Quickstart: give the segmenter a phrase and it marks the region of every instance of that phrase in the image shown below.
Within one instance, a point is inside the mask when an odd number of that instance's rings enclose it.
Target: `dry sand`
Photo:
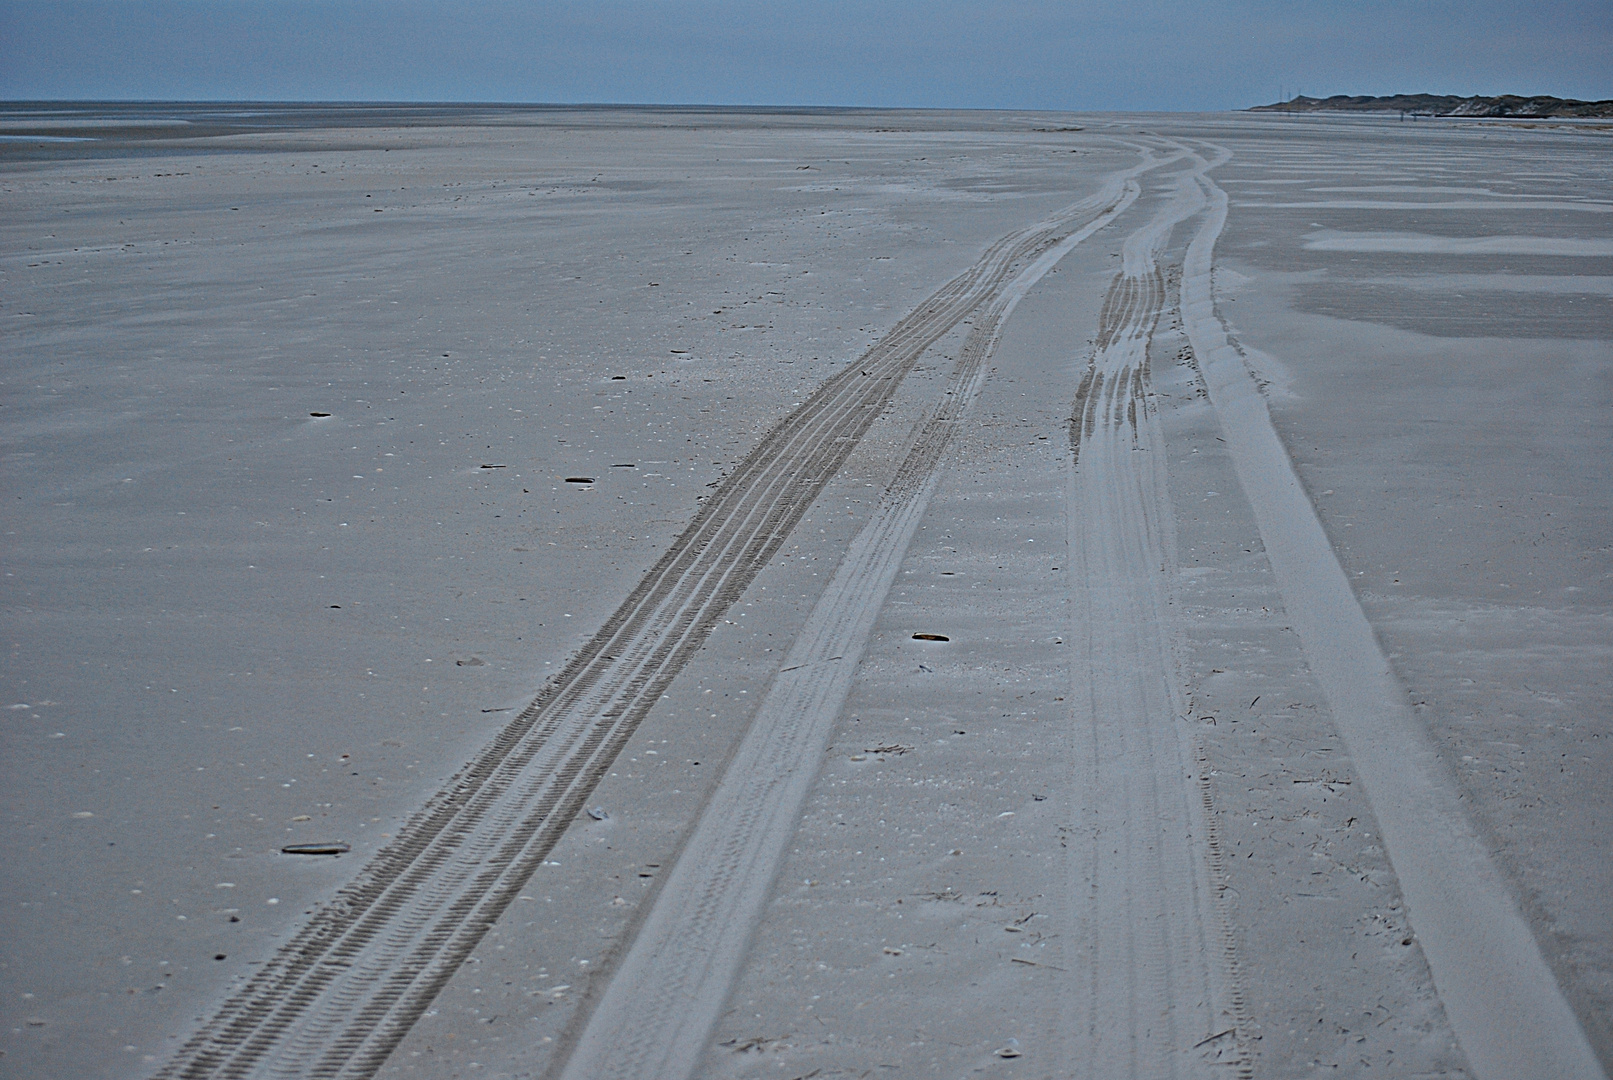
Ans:
[[[1613,793],[1613,562],[1607,548],[1613,199],[1606,135],[1590,130],[1341,118],[586,109],[173,109],[70,110],[50,120],[87,143],[0,143],[5,495],[5,1075],[28,1077],[273,1075],[591,1077],[1370,1075],[1603,1076],[1613,1055],[1613,866],[1604,841]],[[281,854],[302,843],[350,845],[337,857]]]

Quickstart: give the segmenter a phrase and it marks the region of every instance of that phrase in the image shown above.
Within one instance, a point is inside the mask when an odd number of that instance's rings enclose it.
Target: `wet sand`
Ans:
[[[211,1075],[237,1024],[287,1024],[244,1068],[338,1066],[363,1076],[794,1075],[881,1071],[1297,1075],[1315,1070],[1496,1075],[1519,1045],[1484,1046],[1482,1011],[1557,998],[1536,1027],[1586,1076],[1613,1053],[1613,872],[1605,855],[1613,604],[1606,547],[1611,240],[1605,134],[1566,127],[1373,119],[673,110],[359,110],[69,116],[100,142],[3,146],[6,502],[7,1072],[20,1076]],[[1439,944],[1450,909],[1394,861],[1445,827],[1474,844],[1470,891],[1496,901],[1467,940],[1522,949],[1556,991],[1474,984],[1475,948]],[[1406,780],[1360,725],[1373,708],[1424,753]],[[1292,553],[1331,558],[1343,596],[1316,601]],[[1340,705],[1363,680],[1329,670],[1359,645],[1382,706]],[[1297,478],[1298,513],[1261,494],[1259,467]],[[1250,450],[1239,378],[1281,452]],[[282,855],[284,845],[341,842],[339,857]],[[1403,820],[1402,789],[1433,806],[1429,822]],[[368,1028],[341,1011],[383,1002]]]

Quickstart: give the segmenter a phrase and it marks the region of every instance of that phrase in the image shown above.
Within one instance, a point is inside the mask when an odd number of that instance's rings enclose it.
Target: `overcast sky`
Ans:
[[[1590,99],[1613,98],[1613,0],[1394,0],[1239,0],[1087,0],[999,2],[948,0],[594,0],[0,0],[0,98],[477,101],[891,106],[1089,110],[1221,110],[1274,101],[1280,93],[1542,93]]]

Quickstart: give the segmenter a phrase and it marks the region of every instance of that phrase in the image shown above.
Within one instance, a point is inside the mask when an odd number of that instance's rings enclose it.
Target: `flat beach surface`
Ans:
[[[1201,1076],[1605,1076],[1613,1055],[1613,172],[1613,133],[1589,122],[1398,121],[1393,117],[477,107],[5,106],[0,117],[0,395],[4,650],[0,1074],[17,1078],[308,1075],[412,1077]]]

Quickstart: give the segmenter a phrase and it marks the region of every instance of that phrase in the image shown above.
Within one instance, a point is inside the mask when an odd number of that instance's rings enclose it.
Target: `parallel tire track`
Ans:
[[[1139,1078],[1208,1077],[1229,1066],[1239,1078],[1249,1073],[1231,938],[1218,930],[1213,812],[1195,749],[1181,724],[1182,707],[1167,582],[1174,551],[1163,439],[1151,399],[1148,351],[1168,297],[1157,259],[1173,228],[1204,205],[1193,172],[1179,177],[1175,196],[1125,242],[1124,265],[1103,302],[1094,359],[1078,391],[1069,431],[1077,465],[1072,474],[1067,517],[1074,579],[1072,700],[1080,816],[1085,840],[1075,868],[1072,969],[1084,973],[1071,983],[1066,1025],[1071,1041],[1071,1066],[1082,1074]]]
[[[769,432],[597,633],[538,697],[411,819],[388,845],[192,1037],[158,1076],[164,1080],[269,1076],[371,1077],[550,853],[643,717],[806,511],[824,482],[837,471],[926,348],[1002,289],[1014,271],[1118,200],[1127,177],[1161,163],[1149,157],[1137,170],[1112,178],[1103,191],[1047,221],[1003,238]]]
[[[686,1080],[699,1070],[710,1035],[738,974],[777,873],[879,611],[933,488],[936,463],[984,378],[981,366],[1001,321],[987,316],[971,331],[950,384],[953,392],[921,430],[868,524],[855,539],[786,658],[743,741],[647,919],[568,1060],[561,1080]]]
[[[562,1080],[686,1080],[697,1073],[708,1048],[708,1040],[737,979],[837,720],[883,604],[933,492],[946,447],[986,381],[984,367],[1005,322],[1027,290],[1074,246],[1120,214],[1137,196],[1138,186],[1127,183],[1124,195],[1085,225],[1026,264],[993,300],[982,304],[939,404],[918,431],[868,523],[854,538],[772,682],[747,732],[645,921],[565,1063]]]

